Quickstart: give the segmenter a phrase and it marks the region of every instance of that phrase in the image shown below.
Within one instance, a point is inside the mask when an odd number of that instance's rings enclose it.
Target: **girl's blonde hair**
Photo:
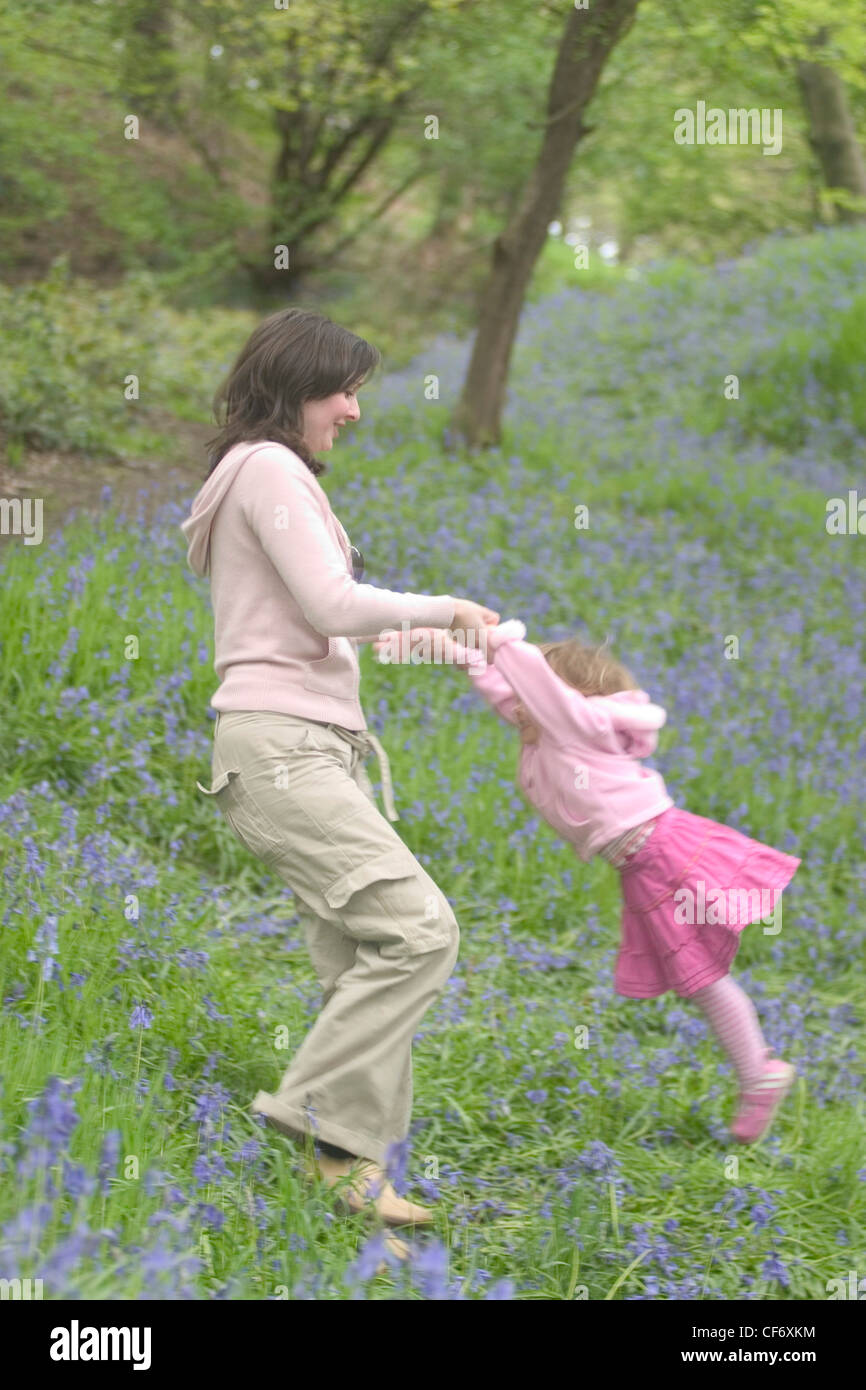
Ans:
[[[629,670],[614,658],[607,648],[607,642],[596,648],[584,646],[575,638],[538,644],[540,650],[557,676],[586,696],[605,696],[624,690],[636,690],[640,687]]]

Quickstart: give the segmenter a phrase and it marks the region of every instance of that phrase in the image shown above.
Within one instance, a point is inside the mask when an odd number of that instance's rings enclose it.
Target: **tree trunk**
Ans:
[[[639,0],[595,0],[589,9],[571,9],[566,21],[549,90],[544,135],[539,156],[508,223],[494,243],[492,267],[481,297],[478,330],[464,387],[446,436],[450,444],[460,436],[472,450],[499,444],[508,367],[526,290],[550,224],[559,212],[564,184],[576,145],[587,131],[582,117],[593,96],[608,56],[631,26]]]
[[[118,13],[118,21],[123,27],[119,34],[124,40],[121,82],[122,93],[135,113],[149,117],[157,124],[170,129],[179,97],[177,68],[172,39],[172,6],[169,0],[127,0],[126,5]]]
[[[843,82],[833,69],[819,62],[799,60],[797,66],[798,78],[809,123],[809,142],[820,164],[825,185],[828,190],[841,189],[860,199],[866,199],[866,164],[858,141]],[[837,215],[841,222],[866,222],[866,208],[859,210],[837,203]],[[819,52],[826,42],[827,30],[821,28],[811,41],[810,46]]]
[[[390,139],[413,90],[407,85],[390,98],[371,97],[368,90],[374,79],[394,78],[393,55],[396,46],[406,46],[410,34],[430,12],[429,0],[409,0],[398,13],[386,10],[386,23],[370,33],[367,47],[359,55],[363,61],[365,78],[358,108],[347,126],[334,133],[327,125],[328,110],[326,85],[317,97],[290,111],[274,110],[277,147],[271,181],[271,205],[268,231],[261,262],[243,262],[256,291],[266,295],[295,288],[300,277],[330,264],[334,253],[318,251],[313,233],[335,221],[346,198]],[[285,43],[285,82],[290,89],[296,80],[297,35],[290,34]],[[290,265],[285,271],[273,266],[274,246],[287,246]]]

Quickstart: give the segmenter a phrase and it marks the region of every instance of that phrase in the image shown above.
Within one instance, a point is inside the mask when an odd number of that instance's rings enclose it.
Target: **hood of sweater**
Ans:
[[[201,578],[210,574],[210,543],[211,531],[218,509],[240,470],[255,450],[275,447],[273,442],[263,441],[241,450],[234,448],[228,451],[198,492],[191,506],[190,516],[181,524],[180,528],[188,543],[187,560],[190,569]]]
[[[666,711],[651,701],[647,692],[643,690],[625,690],[605,697],[590,697],[589,703],[597,707],[600,713],[606,714],[610,722],[611,735],[620,751],[629,756],[640,759],[650,756],[656,751],[658,740],[658,730],[666,723]]]

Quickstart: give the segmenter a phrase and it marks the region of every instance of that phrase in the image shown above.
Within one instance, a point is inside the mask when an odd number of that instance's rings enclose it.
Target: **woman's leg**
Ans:
[[[311,911],[302,901],[296,899],[296,914],[304,931],[308,952],[322,990],[322,1006],[326,1005],[332,996],[342,974],[355,962],[355,945],[340,929]],[[318,1149],[329,1157],[338,1158],[357,1157],[352,1152],[317,1138]]]
[[[459,949],[459,927],[447,898],[377,808],[353,747],[326,726],[277,715],[246,714],[223,720],[214,746],[214,793],[238,837],[290,885],[298,902],[326,924],[326,938],[317,933],[311,952],[327,995],[323,1008],[272,1096],[260,1091],[252,1106],[288,1132],[313,1137],[383,1164],[389,1144],[406,1138],[411,1108],[411,1045],[420,1020],[451,975]]]
[[[729,974],[689,996],[706,1018],[711,1029],[732,1062],[743,1091],[747,1090],[761,1078],[770,1051],[763,1036],[756,1011],[750,999]]]
[[[328,1004],[342,976],[355,963],[356,943],[346,935],[341,924],[335,924],[313,912],[301,899],[295,898],[295,911],[304,932],[307,949],[322,990],[322,1008]],[[395,1088],[395,1103],[390,1119],[390,1129],[398,1135],[409,1134],[413,1097],[413,1074],[411,1049],[405,1055],[403,1069]],[[354,757],[349,772],[373,805],[377,804],[374,790],[361,760]],[[345,1149],[317,1138],[319,1150],[332,1158],[343,1158],[355,1156]]]
[[[389,1144],[406,1138],[406,1078],[411,1056],[412,1039],[423,1016],[453,970],[458,945],[456,938],[449,946],[410,956],[382,956],[374,943],[360,942],[353,967],[343,975],[330,999],[314,1023],[271,1097],[260,1091],[252,1109],[262,1111],[294,1133],[324,1135],[325,1141],[384,1165]],[[394,884],[385,880],[355,896],[378,901],[381,913]],[[352,905],[359,914],[364,910],[360,902]]]
[[[326,1006],[332,997],[343,974],[355,963],[356,944],[338,927],[313,912],[300,900],[296,900],[296,913],[303,928],[308,951],[322,990],[322,1007]],[[412,1073],[411,1052],[406,1055],[404,1073],[397,1086],[397,1113],[392,1118],[392,1127],[397,1133],[408,1132],[412,1105]],[[335,1159],[355,1156],[345,1149],[318,1139],[318,1147],[325,1154]]]

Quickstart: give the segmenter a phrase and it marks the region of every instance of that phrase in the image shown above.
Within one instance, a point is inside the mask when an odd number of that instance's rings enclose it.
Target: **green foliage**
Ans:
[[[167,9],[156,0],[54,1],[50,34],[34,31],[30,0],[7,0],[0,21],[6,99],[0,108],[0,271],[17,280],[40,274],[62,253],[77,271],[105,281],[140,266],[165,275],[177,303],[201,304],[248,290],[249,268],[264,266],[273,215],[284,239],[339,273],[355,262],[354,247],[369,253],[370,275],[383,281],[393,270],[391,250],[412,248],[437,206],[453,212],[452,241],[484,274],[490,241],[513,207],[539,149],[550,73],[564,16],[556,5],[537,9],[518,2],[435,0],[415,25],[413,2],[371,14],[363,0],[259,9],[243,0],[177,0]],[[750,0],[725,0],[707,12],[643,0],[635,24],[607,65],[570,173],[561,217],[578,211],[592,215],[592,244],[614,236],[630,261],[677,249],[708,261],[780,226],[807,231],[820,198],[795,69],[817,25],[830,30],[823,54],[848,85],[855,122],[863,122],[862,15],[854,0],[755,7]],[[765,159],[757,148],[681,148],[672,141],[672,112],[701,98],[717,104],[784,108],[783,155]],[[336,155],[321,189],[315,176],[275,197],[276,118],[290,112],[314,142],[313,173]],[[337,157],[337,147],[357,122],[376,120],[404,97],[393,133],[357,182],[351,180],[354,141]],[[417,172],[407,215],[403,199],[355,243],[351,234],[402,180]],[[446,263],[438,275],[442,300],[460,314],[465,290],[449,277]],[[307,249],[305,225],[315,204],[327,213]],[[140,118],[140,139],[125,140],[122,123],[130,112]],[[377,68],[372,53],[393,38],[389,63]],[[328,251],[346,237],[351,249],[331,263]],[[430,115],[439,118],[438,140],[423,138]]]
[[[563,237],[548,235],[535,266],[527,297],[528,302],[537,302],[568,287],[594,293],[607,293],[622,285],[629,272],[624,268],[607,262],[594,250],[588,256],[586,266],[575,266],[575,247],[565,241]]]
[[[811,482],[759,457],[748,471],[728,438],[698,453],[670,424],[661,382],[700,396],[708,378],[677,380],[684,358],[713,361],[717,328],[771,331],[803,360],[802,312],[827,340],[826,371],[851,369],[862,328],[861,295],[835,320],[830,296],[857,284],[863,237],[848,233],[761,252],[758,281],[748,265],[708,278],[678,264],[600,295],[559,295],[535,315],[536,343],[521,342],[523,393],[507,478],[491,468],[483,496],[467,485],[466,459],[447,455],[404,404],[377,421],[378,452],[336,471],[328,487],[355,535],[371,535],[371,579],[430,593],[453,587],[538,621],[537,635],[579,618],[633,651],[673,697],[659,760],[670,789],[696,812],[727,821],[734,808],[759,837],[802,836],[804,851],[779,939],[744,931],[737,969],[751,972],[762,1026],[801,1073],[768,1141],[743,1153],[736,1179],[728,1171],[735,1084],[716,1044],[683,1001],[616,998],[609,979],[621,905],[618,879],[604,862],[582,864],[545,824],[533,827],[514,790],[515,742],[452,671],[384,668],[361,649],[363,703],[389,749],[404,842],[448,892],[461,928],[460,961],[415,1041],[412,1184],[437,1162],[436,1229],[463,1297],[483,1297],[492,1280],[513,1279],[523,1300],[668,1298],[815,1300],[865,1246],[861,1024],[849,1007],[863,981],[862,844],[858,537],[836,543],[823,532],[823,498]],[[392,1272],[352,1293],[346,1271],[367,1230],[303,1186],[291,1146],[253,1123],[248,1106],[259,1087],[272,1091],[319,1009],[319,990],[289,887],[248,854],[194,784],[208,775],[213,744],[204,714],[215,685],[208,587],[186,570],[177,507],[148,530],[116,511],[3,553],[4,622],[0,636],[0,846],[6,883],[0,959],[0,1115],[6,1142],[0,1214],[5,1259],[23,1278],[47,1264],[46,1297],[151,1298],[161,1270],[173,1297],[277,1298],[315,1273],[326,1298],[398,1298]],[[48,362],[44,409],[60,388],[95,412],[100,390],[113,389],[137,340],[158,397],[194,412],[205,379],[214,388],[220,335],[237,347],[243,319],[170,311],[145,276],[92,299],[59,266],[39,292],[4,296],[8,340],[30,333]],[[48,1115],[33,1112],[51,1077],[76,1084],[56,1163],[39,1161]],[[604,360],[590,364],[610,407],[564,452],[587,379],[587,337]],[[647,361],[647,349],[694,303],[702,338]],[[117,1236],[104,1258],[75,1251],[77,1224]],[[569,528],[574,501],[592,500],[592,528],[578,537]],[[86,371],[76,384],[57,344],[70,334]],[[722,662],[719,634],[742,634],[742,661]],[[101,1161],[105,1130],[118,1131],[115,1159]],[[178,1291],[171,1267],[198,1256]],[[583,308],[595,314],[594,337],[580,332]],[[780,1252],[789,1283],[767,1265]],[[49,1168],[59,1193],[46,1201]]]
[[[33,31],[31,7],[22,0],[11,0],[0,15],[6,98],[0,105],[0,271],[20,279],[45,269],[60,254],[80,271],[102,281],[139,267],[173,272],[175,291],[181,290],[189,302],[225,289],[236,273],[238,229],[253,223],[257,214],[227,182],[222,184],[180,130],[187,118],[177,109],[167,129],[150,116],[145,93],[157,84],[153,71],[143,72],[136,93],[145,105],[129,105],[128,78],[144,41],[132,46],[132,57],[115,47],[124,7],[115,0],[103,6],[74,4],[61,0],[52,7],[52,27],[45,33]],[[125,139],[124,122],[129,113],[139,116],[139,139]]]
[[[744,437],[758,437],[787,448],[801,447],[817,423],[829,425],[844,420],[862,435],[866,435],[866,292],[857,296],[838,316],[829,314],[819,328],[788,327],[775,344],[751,350],[741,377],[736,419]],[[730,419],[731,406],[717,394],[702,405],[691,421],[710,434]]]
[[[228,368],[255,317],[238,311],[212,310],[203,318],[180,312],[167,304],[158,278],[141,271],[130,274],[119,285],[99,290],[71,274],[65,257],[57,260],[45,280],[16,288],[0,285],[0,335],[5,343],[0,363],[0,419],[12,444],[85,450],[108,457],[127,458],[144,448],[158,447],[162,435],[152,427],[153,413],[167,411],[186,419],[208,420],[215,385]],[[137,376],[139,399],[126,399],[126,378]]]
[[[814,367],[815,376],[823,390],[827,411],[849,419],[862,434],[866,435],[866,291],[856,297],[835,323],[825,352],[819,355]]]

